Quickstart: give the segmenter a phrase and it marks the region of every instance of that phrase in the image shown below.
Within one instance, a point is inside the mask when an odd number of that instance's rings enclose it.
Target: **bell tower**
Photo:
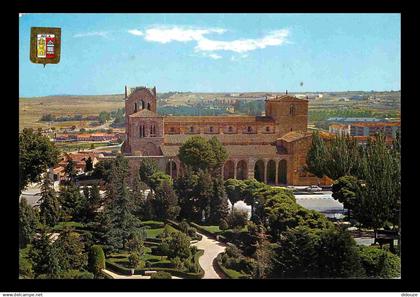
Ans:
[[[275,120],[276,125],[279,132],[280,136],[292,131],[307,132],[308,116],[308,100],[300,99],[290,95],[289,95],[286,90],[286,94],[279,96],[268,97],[265,101],[265,114]]]

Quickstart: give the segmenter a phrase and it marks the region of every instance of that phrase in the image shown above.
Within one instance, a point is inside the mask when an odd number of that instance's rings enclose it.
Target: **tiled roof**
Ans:
[[[348,128],[349,124],[331,124],[329,127],[338,129],[343,128]]]
[[[224,146],[228,152],[229,156],[248,156],[252,153],[252,156],[271,156],[276,155],[277,149],[275,145],[271,145],[267,144],[268,145],[226,145]],[[164,156],[177,156],[180,146],[178,145],[161,145],[160,147]]]
[[[159,115],[154,112],[151,111],[147,109],[143,109],[139,111],[128,116],[131,117],[159,117]]]
[[[200,136],[206,139],[211,139],[209,138],[215,137],[222,143],[226,145],[229,144],[269,144],[275,142],[277,138],[277,134],[168,134],[164,136],[164,144],[181,144],[185,142],[189,138],[193,136]]]
[[[279,140],[283,140],[287,142],[292,142],[300,139],[306,137],[310,136],[311,135],[307,133],[295,132],[297,131],[292,131],[287,133],[281,137],[280,136]]]

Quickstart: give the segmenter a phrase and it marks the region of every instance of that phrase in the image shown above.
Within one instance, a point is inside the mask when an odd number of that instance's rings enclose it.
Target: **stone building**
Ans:
[[[311,143],[311,133],[307,131],[308,115],[308,101],[287,95],[266,97],[265,104],[265,116],[162,116],[157,113],[157,103],[156,88],[137,87],[128,89],[126,86],[125,95],[126,125],[126,138],[121,150],[128,159],[132,170],[137,170],[143,158],[150,158],[155,159],[162,170],[175,177],[182,173],[182,165],[177,156],[180,146],[191,136],[198,135],[207,139],[216,136],[230,154],[222,169],[224,179],[233,178],[241,179],[254,178],[265,183],[280,185],[308,185],[327,182],[316,177],[304,171],[306,154]]]

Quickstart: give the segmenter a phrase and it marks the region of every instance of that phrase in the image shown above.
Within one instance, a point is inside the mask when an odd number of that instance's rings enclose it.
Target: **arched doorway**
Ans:
[[[247,179],[248,177],[248,166],[246,161],[244,160],[242,160],[238,162],[237,167],[237,179],[242,180]]]
[[[228,160],[225,164],[224,167],[224,171],[223,175],[225,180],[227,179],[234,178],[234,162],[232,160]]]
[[[279,183],[282,184],[287,184],[287,161],[283,159],[279,163]]]
[[[257,181],[264,182],[264,162],[263,160],[259,160],[255,163],[254,172],[254,176]]]
[[[269,160],[269,162],[267,164],[267,183],[270,184],[275,184],[276,168],[276,164],[274,160]]]
[[[168,162],[166,166],[166,173],[172,177],[174,180],[177,176],[177,167],[176,163],[172,160]]]

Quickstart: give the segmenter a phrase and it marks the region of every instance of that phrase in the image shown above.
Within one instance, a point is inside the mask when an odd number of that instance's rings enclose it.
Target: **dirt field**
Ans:
[[[73,116],[77,114],[80,114],[84,116],[97,116],[101,111],[105,111],[109,112],[124,107],[123,95],[85,96],[55,96],[32,98],[19,98],[19,130],[28,127],[36,128],[41,127],[45,128],[49,126],[47,122],[40,122],[39,119],[45,114],[51,114],[57,116]],[[56,128],[65,127],[70,127],[74,125],[81,127],[87,127],[90,122],[82,121],[70,121],[66,122],[53,123]]]

